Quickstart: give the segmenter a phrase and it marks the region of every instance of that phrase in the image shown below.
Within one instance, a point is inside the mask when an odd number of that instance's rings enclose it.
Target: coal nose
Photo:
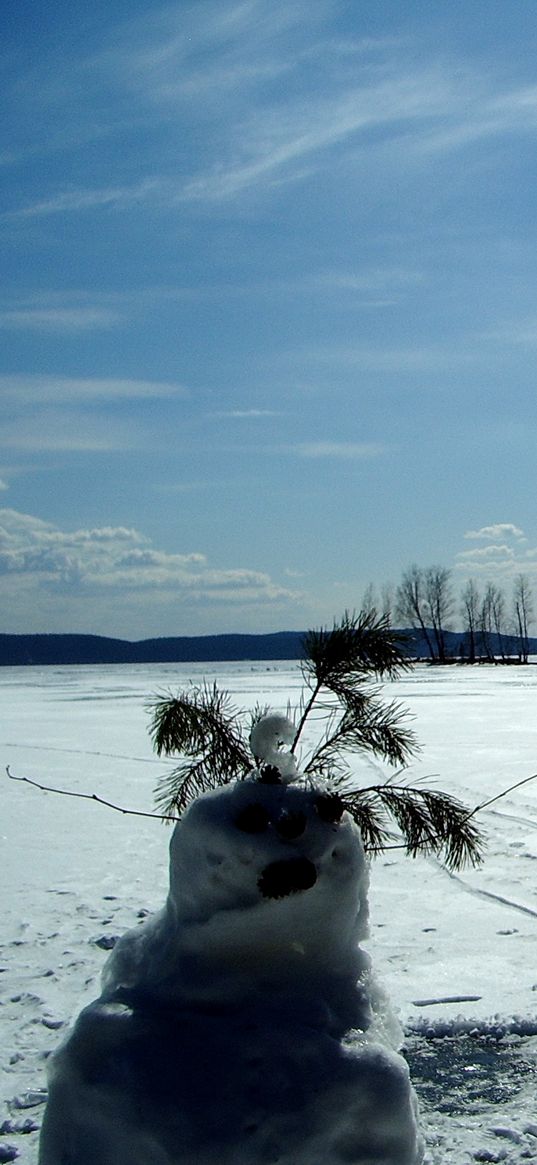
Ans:
[[[262,872],[258,880],[258,885],[262,895],[267,898],[277,899],[309,889],[314,885],[317,879],[317,871],[315,865],[305,857],[298,857],[272,862]]]

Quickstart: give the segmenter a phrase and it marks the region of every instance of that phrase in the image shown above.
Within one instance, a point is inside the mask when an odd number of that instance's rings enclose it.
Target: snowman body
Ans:
[[[52,1059],[49,1097],[41,1141],[40,1165],[312,1165],[417,1165],[423,1159],[414,1098],[405,1063],[394,1048],[398,1032],[372,974],[368,954],[360,947],[368,928],[368,870],[358,829],[334,798],[295,785],[268,784],[250,778],[198,798],[175,828],[170,847],[170,890],[164,910],[121,938],[105,967],[102,996],[82,1012],[69,1038]]]

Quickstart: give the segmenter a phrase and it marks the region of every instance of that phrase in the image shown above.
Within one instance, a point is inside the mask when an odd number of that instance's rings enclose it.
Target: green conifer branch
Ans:
[[[385,617],[373,610],[352,615],[347,612],[331,630],[310,631],[305,637],[302,670],[307,695],[303,695],[293,746],[293,752],[308,721],[319,712],[325,723],[325,734],[303,767],[304,781],[320,781],[329,789],[337,789],[343,806],[359,825],[366,850],[373,853],[383,852],[393,841],[392,822],[401,833],[407,854],[435,853],[452,869],[481,861],[482,839],[472,812],[445,793],[388,782],[366,788],[357,788],[351,765],[353,754],[371,754],[402,768],[419,748],[413,731],[407,726],[405,709],[397,702],[385,703],[377,687],[371,687],[371,677],[392,679],[410,666],[403,652],[403,645]],[[246,713],[231,706],[230,698],[213,683],[176,696],[166,695],[152,702],[151,734],[157,753],[180,757],[177,767],[162,778],[156,790],[157,803],[165,815],[181,814],[194,796],[248,775],[255,763],[245,740]],[[250,724],[267,710],[258,708],[250,716]]]

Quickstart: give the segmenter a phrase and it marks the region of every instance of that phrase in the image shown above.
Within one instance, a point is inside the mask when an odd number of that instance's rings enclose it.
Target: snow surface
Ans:
[[[367,948],[406,1029],[408,1060],[421,1103],[428,1163],[464,1165],[473,1160],[519,1162],[537,1158],[537,1113],[535,1078],[537,1051],[537,969],[534,964],[537,915],[537,781],[514,792],[481,814],[490,842],[483,867],[451,877],[433,860],[410,861],[395,851],[372,863],[370,894],[371,938]],[[0,1055],[1,1059],[0,1160],[11,1160],[16,1149],[27,1165],[37,1161],[37,1131],[43,1112],[46,1059],[82,1006],[98,995],[101,969],[115,937],[161,906],[166,896],[168,831],[157,822],[121,815],[97,805],[38,792],[5,779],[2,796],[3,940],[0,951]],[[16,772],[52,784],[95,793],[132,808],[151,809],[153,782],[166,764],[151,755],[144,706],[149,695],[207,676],[230,690],[237,705],[268,704],[283,714],[300,689],[300,673],[295,664],[1,669],[2,759]],[[410,707],[424,751],[408,778],[428,778],[473,805],[537,770],[537,668],[433,668],[419,667],[385,690]],[[379,780],[377,767],[363,762],[365,783]]]

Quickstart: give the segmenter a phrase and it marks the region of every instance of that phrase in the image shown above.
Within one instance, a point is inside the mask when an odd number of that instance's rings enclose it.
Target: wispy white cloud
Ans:
[[[433,152],[446,152],[464,147],[482,139],[497,137],[504,135],[519,135],[525,133],[534,133],[537,128],[537,86],[518,88],[492,96],[483,91],[484,83],[480,84],[470,101],[466,112],[466,116],[451,120],[448,124],[435,127],[429,132],[423,133],[416,143],[419,148]]]
[[[0,298],[0,330],[19,332],[76,335],[94,331],[130,326],[149,315],[158,314],[169,305],[220,298],[222,294],[244,296],[252,292],[243,286],[231,287],[227,280],[224,286],[215,284],[197,286],[192,284],[138,286],[111,290],[56,290],[52,288],[45,291],[14,294]],[[174,386],[179,391],[185,391],[179,386]]]
[[[288,567],[284,569],[284,573],[288,578],[297,580],[306,577],[306,572],[294,568]]]
[[[178,101],[191,100],[214,106],[251,90],[253,85],[277,79],[296,66],[296,57],[312,50],[312,40],[325,17],[330,15],[334,5],[317,0],[307,5],[291,0],[285,5],[268,5],[258,0],[241,0],[227,5],[207,2],[189,6],[188,10],[171,5],[156,7],[125,23],[114,44],[92,57],[90,65],[101,77],[116,80],[140,98],[158,106],[161,112],[167,107],[176,110]],[[294,54],[288,50],[290,39],[294,47]]]
[[[162,177],[155,177],[129,185],[113,187],[89,187],[61,191],[48,197],[6,212],[2,215],[5,220],[31,218],[56,214],[71,213],[103,208],[116,209],[128,209],[139,203],[159,201],[171,202],[177,198],[177,187]]]
[[[402,123],[445,114],[446,87],[440,78],[434,79],[428,74],[422,79],[410,74],[379,83],[352,87],[341,93],[327,93],[289,101],[285,109],[279,104],[264,110],[258,108],[250,120],[244,119],[232,151],[236,156],[216,164],[212,170],[185,183],[182,196],[188,200],[217,200],[229,198],[248,188],[277,179],[296,180],[296,166],[326,166],[333,149],[374,130],[385,131],[391,125],[396,136],[400,136]]]
[[[383,455],[386,451],[386,446],[379,443],[371,442],[314,441],[299,443],[291,447],[292,451],[305,458],[323,459],[356,460],[369,459]]]
[[[426,373],[463,367],[482,360],[482,351],[476,348],[465,338],[461,338],[459,345],[417,343],[413,345],[394,347],[380,341],[377,346],[363,343],[317,344],[279,352],[273,359],[280,364],[303,368],[322,365],[333,369],[337,367],[375,372],[396,373]]]
[[[75,333],[113,327],[118,323],[120,318],[117,313],[107,309],[94,307],[66,307],[34,307],[0,310],[0,329],[7,330]]]
[[[413,267],[394,266],[390,265],[380,266],[366,266],[354,270],[347,268],[326,270],[316,273],[309,277],[304,277],[301,283],[302,288],[318,288],[324,292],[328,289],[356,292],[360,294],[412,287],[421,285],[425,280],[425,275],[423,271]]]
[[[56,376],[33,374],[0,374],[0,393],[4,400],[13,400],[19,405],[41,405],[61,402],[70,404],[83,402],[146,399],[162,399],[174,396],[182,397],[187,394],[186,388],[178,383],[121,378],[83,377]]]
[[[158,438],[158,424],[144,402],[182,400],[188,392],[182,385],[166,382],[117,378],[52,376],[48,375],[0,374],[0,397],[4,405],[0,425],[0,449],[45,454],[56,452],[91,453],[118,452],[150,447]]]
[[[137,119],[147,132],[167,130],[157,160],[142,177],[130,182],[118,164],[117,180],[105,185],[58,188],[9,212],[20,219],[101,209],[126,210],[138,204],[172,206],[187,202],[215,202],[232,199],[250,191],[266,190],[327,168],[344,152],[348,160],[366,150],[369,158],[375,146],[402,148],[408,163],[424,152],[450,153],[478,139],[537,131],[537,86],[515,87],[498,92],[497,79],[458,60],[441,59],[423,64],[415,52],[410,63],[406,38],[342,42],[331,23],[333,5],[295,3],[268,12],[266,3],[244,2],[224,7],[205,3],[180,14],[170,5],[117,27],[114,43],[88,55],[71,74],[64,62],[62,101],[65,107],[71,88],[82,140],[95,116],[94,86],[100,81],[115,113],[108,124],[102,99],[99,104],[100,133],[119,137],[128,118]],[[178,164],[176,126],[183,120],[199,128],[205,147],[203,152],[182,153]],[[80,72],[88,78],[87,109],[80,97]]]
[[[459,559],[467,563],[471,562],[473,563],[487,565],[491,562],[501,560],[514,560],[515,550],[505,544],[491,544],[491,545],[462,552],[458,555]]]
[[[144,434],[134,421],[102,416],[91,416],[86,412],[73,407],[65,410],[55,409],[35,409],[31,415],[27,414],[12,420],[0,421],[0,448],[28,453],[72,452],[77,453],[100,453],[131,450],[145,446]]]
[[[270,418],[283,415],[280,411],[271,409],[251,408],[249,409],[238,409],[220,410],[211,414],[212,417],[223,419],[259,419]]]
[[[533,347],[537,344],[537,319],[532,316],[525,318],[513,320],[500,324],[495,328],[484,333],[484,339],[511,345]]]
[[[319,296],[325,299],[327,294],[336,293],[339,303],[345,304],[344,295],[348,294],[349,303],[354,307],[358,299],[360,305],[372,303],[391,304],[397,302],[400,297],[419,287],[427,281],[427,273],[411,265],[407,267],[388,264],[375,266],[357,264],[351,268],[346,265],[341,267],[312,269],[299,274],[290,274],[284,278],[258,278],[254,284],[245,284],[225,287],[226,294],[234,293],[241,296],[262,295],[282,297],[287,296],[296,300],[296,296]],[[215,285],[211,288],[203,287],[202,294],[206,296],[210,294],[222,295],[222,288]]]
[[[523,530],[512,523],[497,523],[495,524],[482,527],[477,530],[470,530],[464,533],[464,539],[476,540],[480,539],[489,540],[494,540],[500,538],[511,537],[519,541],[525,541],[526,537]]]

